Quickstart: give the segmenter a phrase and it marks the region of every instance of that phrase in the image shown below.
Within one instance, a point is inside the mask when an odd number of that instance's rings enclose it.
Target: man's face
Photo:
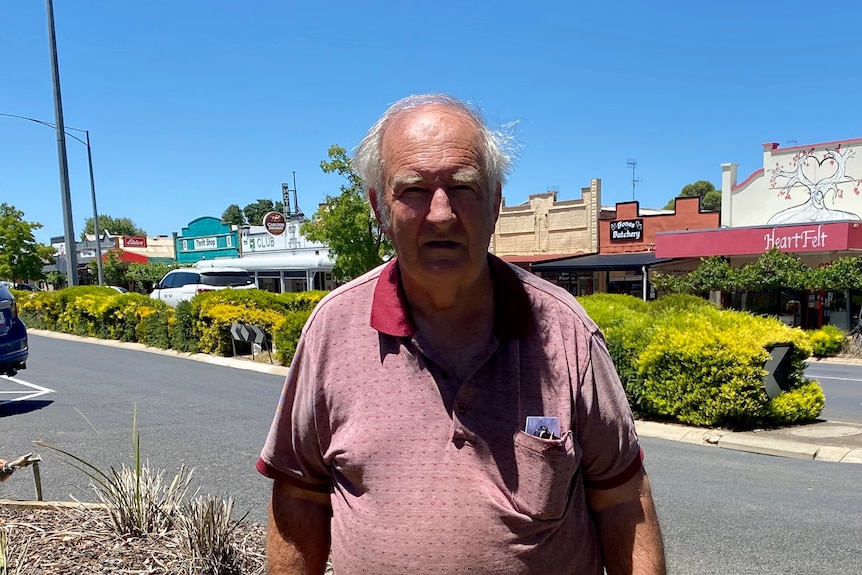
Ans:
[[[488,246],[499,208],[500,198],[499,185],[492,190],[485,177],[481,159],[481,139],[476,125],[471,119],[456,110],[440,105],[428,105],[404,113],[393,120],[383,136],[382,151],[384,170],[384,198],[390,213],[388,234],[396,250],[402,274],[420,285],[429,287],[445,285],[466,287],[477,278],[484,268]]]

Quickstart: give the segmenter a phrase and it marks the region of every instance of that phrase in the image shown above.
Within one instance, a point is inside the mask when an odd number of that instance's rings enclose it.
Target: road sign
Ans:
[[[266,342],[266,332],[260,327],[253,325],[234,322],[231,326],[231,334],[234,340],[262,344]]]
[[[265,331],[261,327],[237,322],[233,322],[231,326],[232,344],[234,356],[236,356],[236,341],[248,342],[252,344],[252,356],[253,358],[265,348],[269,355],[270,364],[272,361],[271,349],[266,346],[267,336]]]

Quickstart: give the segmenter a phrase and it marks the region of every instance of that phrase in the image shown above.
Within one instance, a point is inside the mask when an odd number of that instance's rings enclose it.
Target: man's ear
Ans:
[[[373,188],[368,188],[368,197],[376,220],[382,232],[389,238],[389,233],[388,226],[379,210],[377,190]]]
[[[368,188],[368,196],[370,204],[376,219],[379,224],[381,220],[380,214],[378,210],[378,203],[377,190],[373,188]]]
[[[494,210],[494,223],[498,220],[501,208],[502,198],[502,185],[498,181],[495,187]]]

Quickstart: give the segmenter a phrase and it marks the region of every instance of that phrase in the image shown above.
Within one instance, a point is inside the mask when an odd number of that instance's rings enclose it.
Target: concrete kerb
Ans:
[[[683,425],[637,420],[636,425],[637,433],[641,436],[717,447],[759,454],[821,461],[862,464],[862,448],[817,445],[775,437],[761,437],[745,432],[733,432],[716,429],[689,428]]]

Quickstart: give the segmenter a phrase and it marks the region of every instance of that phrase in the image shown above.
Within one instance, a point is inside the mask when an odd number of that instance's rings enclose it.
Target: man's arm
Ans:
[[[331,510],[329,494],[318,493],[297,488],[282,480],[274,479],[270,508],[267,541],[267,551],[268,573],[272,575],[322,575],[325,569],[330,547],[330,522]]]
[[[620,486],[608,490],[586,489],[587,502],[595,521],[602,551],[604,564],[608,575],[666,575],[666,569],[663,542],[647,476],[642,468],[635,476]]]

